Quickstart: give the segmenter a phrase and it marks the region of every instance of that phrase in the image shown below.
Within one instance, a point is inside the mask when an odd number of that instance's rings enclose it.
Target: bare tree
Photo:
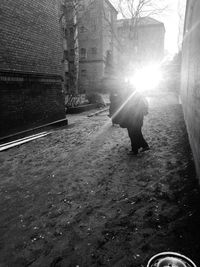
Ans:
[[[138,26],[138,25],[140,18],[143,18],[150,17],[162,14],[167,9],[167,5],[163,5],[163,1],[161,0],[118,0],[118,8],[119,12],[122,16],[125,19],[129,19],[128,23],[129,31],[128,36],[129,40],[134,40],[135,44],[135,46],[137,46]]]
[[[66,85],[69,85],[70,89],[68,87],[67,92],[67,93],[76,95],[77,93],[78,71],[79,67],[78,65],[79,59],[79,55],[77,29],[77,9],[78,5],[77,0],[62,0],[61,3],[61,9],[60,20],[62,31],[63,45],[64,53],[63,62],[65,67],[65,71],[64,75],[66,80],[65,81]],[[74,69],[70,68],[69,52],[69,43],[73,43],[73,47],[74,53],[73,61]],[[69,30],[72,29],[72,31],[70,35],[73,34],[73,36],[69,41]],[[68,75],[65,74],[67,73]]]
[[[64,57],[63,61],[66,69],[65,74],[68,74],[66,78],[66,84],[69,84],[69,88],[67,89],[67,93],[72,95],[72,101],[74,106],[78,100],[76,96],[80,93],[78,92],[79,68],[79,29],[81,24],[84,25],[85,30],[87,30],[88,34],[93,35],[91,24],[90,10],[97,0],[61,0],[61,9],[60,20],[62,27],[63,37]],[[166,8],[166,6],[161,5],[162,0],[117,0],[117,8],[120,14],[121,13],[123,18],[127,18],[129,22],[129,40],[134,40],[129,44],[136,47],[137,45],[137,38],[138,22],[141,17],[147,17],[162,13]],[[116,24],[108,17],[108,13],[106,12],[104,4],[102,4],[103,10],[99,10],[99,12],[103,12],[104,18],[107,23],[104,24],[105,27],[109,28],[110,34],[111,49],[111,53],[107,53],[108,58],[106,60],[110,63],[113,57],[113,46],[122,53],[125,50],[116,30]],[[73,62],[70,62],[70,53],[69,48],[74,51]],[[69,34],[70,30],[72,30],[72,35]]]
[[[161,0],[118,0],[118,9],[124,18],[132,18],[136,19],[140,17],[147,17],[157,15],[161,13],[166,10],[167,5],[163,5],[163,1]]]
[[[160,15],[167,10],[168,6],[163,4],[163,0],[119,0],[115,1],[117,9],[120,15],[125,19],[129,19],[129,35],[130,39],[135,39],[133,38],[137,35],[137,31],[138,23],[140,18],[151,17],[155,17],[156,15]],[[121,45],[119,38],[119,36],[114,32],[114,35],[117,40],[118,38],[117,42]],[[104,17],[108,23],[109,23],[109,22],[104,9]],[[111,31],[114,31],[113,26],[112,28],[111,22],[110,25]]]
[[[64,54],[63,61],[64,67],[65,87],[67,87],[66,92],[68,97],[67,104],[69,106],[73,106],[77,105],[80,101],[79,93],[78,89],[79,85],[78,86],[79,76],[79,25],[81,21],[88,18],[88,11],[90,6],[94,0],[61,0],[60,13],[60,21],[62,30],[63,46]],[[70,62],[71,56],[72,56],[71,51],[73,51],[73,62]]]
[[[114,38],[114,43],[117,49],[123,58],[124,62],[120,62],[120,66],[127,65],[128,62],[131,62],[137,58],[138,48],[138,32],[140,20],[142,18],[155,17],[160,15],[167,11],[168,7],[167,5],[163,4],[163,0],[118,0],[114,1],[118,12],[124,20],[124,24],[126,28],[126,37],[121,36],[119,32],[117,32],[115,28],[108,18],[104,10],[104,17],[107,22],[107,26],[108,24]],[[131,51],[131,53],[127,53],[127,51]],[[125,55],[128,54],[128,57]]]

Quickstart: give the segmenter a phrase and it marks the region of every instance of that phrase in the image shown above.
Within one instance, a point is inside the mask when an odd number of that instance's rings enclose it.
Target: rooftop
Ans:
[[[108,0],[105,0],[105,3],[106,1],[108,5],[117,13],[119,12],[117,10],[112,3]]]
[[[158,25],[164,25],[163,23],[153,18],[149,17],[142,17],[138,19],[138,26],[143,26]],[[132,19],[119,19],[121,20],[117,20],[117,23],[118,27],[122,27],[127,26],[130,24],[131,20]]]

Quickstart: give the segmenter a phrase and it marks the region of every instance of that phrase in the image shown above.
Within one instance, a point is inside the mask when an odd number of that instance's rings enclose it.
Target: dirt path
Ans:
[[[54,131],[51,135],[1,153],[0,158],[0,257],[1,266],[122,266],[145,266],[147,259],[155,253],[168,250],[180,252],[192,258],[196,263],[200,265],[200,238],[199,193],[194,173],[191,155],[181,109],[174,96],[164,95],[149,98],[150,106],[150,114],[145,118],[144,133],[152,149],[136,157],[127,156],[130,145],[126,130],[118,127],[112,127],[106,113],[91,117],[87,117],[88,113],[68,116],[71,126]]]

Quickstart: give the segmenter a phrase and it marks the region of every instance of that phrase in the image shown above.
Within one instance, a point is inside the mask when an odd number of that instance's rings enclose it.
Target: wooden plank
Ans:
[[[29,136],[29,137],[22,138],[8,143],[6,143],[2,145],[0,145],[0,152],[3,151],[4,151],[13,147],[26,143],[39,138],[42,137],[49,135],[52,132],[44,132],[37,134]]]
[[[0,137],[0,141],[5,140],[3,139],[11,138],[15,136],[17,136],[21,134],[23,134],[34,131],[35,130],[41,129],[46,127],[49,126],[62,123],[66,122],[66,125],[68,125],[68,121],[66,117],[65,119],[61,119],[56,121],[54,121],[50,123],[44,124],[37,127],[32,128],[22,131],[11,134],[6,136]]]
[[[17,139],[13,141],[8,142],[0,145],[0,148],[6,145],[9,145],[16,142],[17,141],[22,141],[30,138],[35,136],[35,137],[39,135],[43,135],[42,134],[47,132],[42,132],[32,135],[27,136],[19,139]]]
[[[99,114],[109,110],[109,107],[107,107],[105,108],[95,112],[88,115],[88,117],[97,116]]]

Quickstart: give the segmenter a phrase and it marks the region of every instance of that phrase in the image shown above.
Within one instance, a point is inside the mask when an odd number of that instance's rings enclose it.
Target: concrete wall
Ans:
[[[17,1],[13,0],[10,1],[2,0],[0,4],[1,13],[0,40],[0,137],[20,131],[32,127],[37,126],[60,119],[65,118],[64,99],[62,91],[62,66],[61,61],[63,56],[59,22],[57,1],[53,0],[21,0]]]
[[[93,60],[95,61],[81,61],[79,67],[80,76],[79,78],[80,84],[79,84],[81,92],[82,91],[86,91],[87,93],[100,90],[102,76],[104,72],[104,65],[102,62],[102,60],[97,61]]]
[[[189,137],[190,142],[196,165],[197,173],[200,180],[200,1],[194,0],[189,0],[187,4],[185,23],[184,36],[182,58],[182,71],[181,92],[181,96],[183,105],[183,109]]]

